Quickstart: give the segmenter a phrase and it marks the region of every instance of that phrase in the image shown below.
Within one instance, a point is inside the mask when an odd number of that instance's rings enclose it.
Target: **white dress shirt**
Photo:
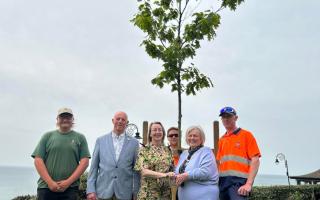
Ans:
[[[116,160],[117,162],[122,149],[125,137],[125,133],[122,133],[119,135],[113,132],[112,131],[113,144],[115,152],[116,158]]]

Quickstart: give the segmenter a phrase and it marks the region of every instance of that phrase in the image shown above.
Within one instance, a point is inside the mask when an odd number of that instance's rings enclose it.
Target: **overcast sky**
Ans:
[[[122,110],[128,113],[130,122],[137,124],[142,132],[142,121],[162,121],[167,128],[177,123],[177,95],[167,87],[161,90],[149,82],[161,69],[161,63],[148,57],[143,48],[138,46],[145,35],[129,22],[138,8],[135,0],[107,1],[45,1],[1,0],[0,5],[0,111],[0,137],[0,165],[33,166],[33,161],[30,155],[44,132],[55,129],[55,119],[58,108],[66,106],[72,108],[75,114],[76,130],[86,135],[91,153],[97,137],[106,133],[112,129],[111,119],[115,111]],[[203,42],[202,47],[193,61],[199,69],[213,80],[215,87],[201,92],[196,96],[183,97],[183,130],[192,125],[200,125],[204,128],[207,138],[206,145],[213,147],[212,122],[219,119],[218,114],[221,107],[228,105],[235,107],[239,115],[238,125],[253,132],[256,137],[262,153],[260,174],[285,174],[284,164],[274,165],[275,155],[281,151],[287,156],[291,175],[299,175],[319,169],[319,147],[320,135],[317,131],[319,122],[320,104],[319,58],[320,54],[320,0],[314,0],[274,0],[262,1],[248,0],[234,12],[227,10],[221,12],[222,20],[215,40],[209,43]],[[203,0],[203,7],[217,7],[212,2]],[[221,135],[225,132],[221,126]]]

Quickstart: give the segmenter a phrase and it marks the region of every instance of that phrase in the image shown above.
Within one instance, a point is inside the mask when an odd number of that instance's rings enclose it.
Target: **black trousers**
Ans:
[[[46,188],[38,188],[37,191],[37,200],[77,200],[78,198],[78,194],[79,192],[78,187],[70,187],[72,188],[68,188],[66,191],[62,192],[52,192],[50,189]]]

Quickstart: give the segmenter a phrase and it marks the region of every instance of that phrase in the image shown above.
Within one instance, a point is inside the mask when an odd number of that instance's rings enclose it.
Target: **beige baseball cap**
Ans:
[[[64,113],[67,113],[73,115],[73,113],[71,109],[69,108],[60,108],[58,111],[58,116]]]

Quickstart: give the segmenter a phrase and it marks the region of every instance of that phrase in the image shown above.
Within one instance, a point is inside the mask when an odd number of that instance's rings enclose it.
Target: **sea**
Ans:
[[[31,167],[16,167],[0,166],[0,200],[10,200],[17,196],[26,195],[32,195],[36,194],[37,182],[39,177],[35,169]],[[283,185],[287,185],[288,184],[286,176],[278,175],[262,175],[257,176],[255,180],[255,185],[258,186]],[[292,181],[291,182],[292,184],[296,184]]]

